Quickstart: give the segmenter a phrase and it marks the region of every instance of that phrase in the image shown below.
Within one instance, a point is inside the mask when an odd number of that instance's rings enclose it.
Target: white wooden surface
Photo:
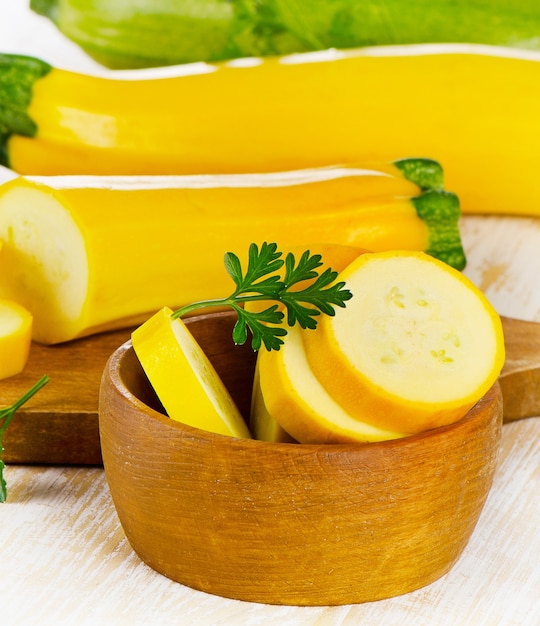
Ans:
[[[477,527],[461,559],[447,575],[427,588],[390,600],[355,606],[310,608],[265,606],[223,599],[188,589],[161,576],[140,562],[127,543],[112,504],[103,470],[96,468],[36,467],[9,466],[5,472],[9,487],[9,501],[0,507],[0,625],[5,626],[120,625],[139,626],[213,625],[350,626],[361,624],[368,626],[540,626],[540,417],[504,426],[500,461],[494,484]],[[501,314],[540,322],[540,218],[467,217],[463,221],[463,233],[469,264],[466,272],[487,294]],[[62,60],[63,64],[90,69],[95,65],[76,48],[60,38],[48,21],[28,13],[27,3],[20,0],[0,0],[0,51],[33,53],[52,62]]]

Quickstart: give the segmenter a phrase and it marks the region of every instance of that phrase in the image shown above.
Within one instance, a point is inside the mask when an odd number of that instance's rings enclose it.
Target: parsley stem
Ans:
[[[230,307],[236,310],[239,308],[239,303],[258,301],[268,301],[271,299],[266,295],[253,294],[242,296],[233,295],[226,298],[212,299],[204,300],[191,303],[180,308],[173,312],[171,316],[174,319],[182,317],[187,314],[201,309],[213,307]]]
[[[41,389],[49,380],[48,376],[44,375],[27,391],[14,403],[10,406],[0,410],[0,420],[4,420],[0,428],[0,433],[5,432],[9,421],[16,411]]]
[[[49,381],[49,377],[45,375],[40,379],[14,403],[8,407],[0,410],[0,503],[5,502],[7,497],[7,486],[3,476],[3,470],[5,465],[1,457],[3,450],[3,437],[13,417],[18,409],[23,405],[45,385]]]

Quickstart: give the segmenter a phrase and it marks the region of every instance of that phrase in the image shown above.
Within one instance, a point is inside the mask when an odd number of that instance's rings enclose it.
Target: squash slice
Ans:
[[[494,384],[503,366],[505,354],[503,333],[500,318],[484,295],[462,274],[423,253],[403,251],[362,254],[338,276],[354,294],[346,308],[334,317],[322,316],[316,331],[302,333],[308,361],[317,378],[336,402],[357,419],[381,428],[415,433],[459,420]]]
[[[170,418],[190,426],[216,433],[243,438],[251,438],[249,430],[226,388],[208,359],[181,319],[171,319],[172,309],[165,306],[132,333],[132,346],[154,390]]]

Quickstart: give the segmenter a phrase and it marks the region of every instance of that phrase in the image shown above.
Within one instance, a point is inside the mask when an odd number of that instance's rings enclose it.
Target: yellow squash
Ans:
[[[265,404],[260,385],[259,367],[257,359],[254,375],[251,403],[249,427],[254,439],[275,443],[295,443],[295,441],[284,429],[281,425],[269,412]]]
[[[504,340],[500,318],[485,297],[464,275],[423,253],[406,251],[361,254],[340,273],[337,280],[344,281],[354,296],[335,316],[321,316],[316,330],[290,329],[279,352],[258,352],[258,375],[252,408],[252,423],[266,425],[254,432],[270,439],[282,428],[300,443],[332,443],[394,439],[458,421],[497,381],[505,359]]]
[[[302,332],[298,327],[289,328],[283,345],[278,352],[259,351],[257,362],[258,377],[254,379],[253,398],[251,412],[251,426],[255,438],[273,442],[293,440],[304,443],[325,443],[366,442],[402,438],[406,433],[375,426],[365,420],[359,419],[347,412],[328,392],[313,373],[302,343]],[[341,368],[332,369],[333,375],[339,375]]]
[[[235,252],[244,260],[251,242],[276,241],[281,248],[302,247],[317,252],[317,242],[381,250],[398,247],[426,251],[461,269],[465,262],[458,225],[460,213],[456,196],[442,190],[422,190],[404,177],[402,171],[389,163],[379,168],[353,167],[250,176],[161,177],[114,179],[103,177],[47,177],[32,180],[20,176],[0,186],[0,241],[3,245],[0,273],[0,295],[18,301],[34,314],[34,339],[47,344],[61,342],[100,331],[137,324],[162,306],[178,307],[195,301],[228,296],[233,286],[222,262],[226,251]]]
[[[500,318],[483,293],[461,273],[420,252],[390,251],[362,254],[338,276],[354,294],[344,311],[332,318],[323,316],[317,332],[302,334],[307,359],[315,375],[335,400],[351,415],[379,427],[413,433],[454,422],[462,417],[494,384],[503,366],[505,355],[503,333]]]
[[[191,426],[216,433],[241,438],[251,438],[249,431],[234,402],[214,368],[181,319],[171,319],[172,310],[164,306],[132,333],[132,346],[154,390],[170,418]]]
[[[6,378],[21,373],[26,364],[30,350],[32,327],[32,315],[26,309],[15,302],[8,300],[0,299],[0,379]]]
[[[255,58],[212,64],[198,64],[93,76],[79,74],[4,55],[0,59],[0,139],[4,137],[4,162],[22,174],[147,174],[230,173],[276,171],[360,161],[391,161],[405,154],[437,159],[446,171],[448,187],[461,197],[463,212],[539,214],[540,208],[540,152],[540,125],[537,121],[540,103],[540,53],[477,45],[441,44],[334,50],[263,59]]]

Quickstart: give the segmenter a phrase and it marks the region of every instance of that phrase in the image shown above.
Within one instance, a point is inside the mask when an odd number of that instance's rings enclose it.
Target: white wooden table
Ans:
[[[9,466],[5,473],[9,488],[9,501],[0,507],[0,622],[1,626],[121,625],[138,626],[213,625],[348,626],[409,626],[540,626],[540,417],[504,425],[499,464],[492,490],[475,531],[461,559],[447,575],[426,588],[394,599],[362,605],[308,608],[269,606],[223,599],[195,591],[168,580],[142,563],[128,545],[112,503],[102,468]],[[467,217],[463,221],[463,233],[469,264],[466,272],[487,294],[501,314],[540,322],[540,219],[520,218]],[[25,1],[3,0],[0,6],[0,50],[36,54],[53,62],[58,56],[79,67],[91,69],[93,65],[77,48],[59,40],[53,28],[41,18],[29,14]]]

